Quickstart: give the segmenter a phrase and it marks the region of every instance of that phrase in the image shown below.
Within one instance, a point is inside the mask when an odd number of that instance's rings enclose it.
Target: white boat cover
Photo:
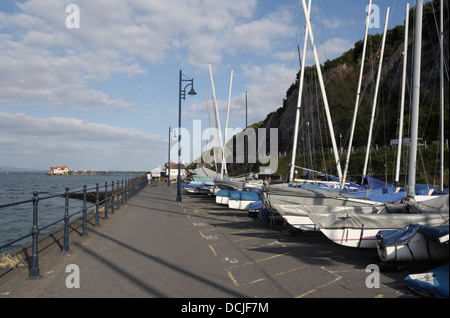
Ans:
[[[396,205],[374,206],[330,206],[302,205],[299,208],[308,214],[312,221],[320,228],[348,228],[397,229],[405,226],[409,224],[417,224],[433,226],[441,226],[449,224],[449,209],[448,194],[427,201],[401,204]]]

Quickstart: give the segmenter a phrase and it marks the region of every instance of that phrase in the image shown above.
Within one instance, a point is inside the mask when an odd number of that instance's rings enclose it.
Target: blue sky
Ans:
[[[280,107],[287,89],[295,79],[298,68],[297,44],[302,50],[305,20],[301,0],[75,0],[30,0],[24,1],[0,0],[0,165],[44,170],[53,165],[66,164],[72,169],[125,170],[147,170],[163,165],[168,159],[168,129],[178,127],[178,97],[179,71],[193,79],[197,96],[188,96],[182,104],[182,126],[191,132],[194,120],[201,120],[202,129],[209,128],[205,91],[211,108],[212,89],[208,65],[211,64],[222,129],[224,128],[231,70],[233,74],[229,128],[245,127],[245,92],[248,92],[248,124],[262,120],[271,112]],[[339,56],[364,37],[365,10],[369,0],[313,0],[311,18],[321,63]],[[389,29],[404,22],[406,0],[372,0],[380,12],[380,28],[369,29],[371,34],[382,32],[387,7],[390,6]],[[65,9],[71,2],[79,7],[80,28],[67,28],[66,19],[71,13]],[[412,7],[416,1],[409,1]]]

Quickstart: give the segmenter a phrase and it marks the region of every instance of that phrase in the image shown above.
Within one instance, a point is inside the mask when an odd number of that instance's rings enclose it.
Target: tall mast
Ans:
[[[400,114],[399,125],[398,140],[398,144],[396,164],[396,170],[394,182],[394,185],[397,189],[399,186],[399,176],[401,155],[403,147],[403,127],[404,109],[405,93],[406,81],[407,59],[408,42],[409,20],[409,2],[406,5],[405,28],[403,58],[403,69],[402,88],[401,93]]]
[[[302,3],[306,22],[312,48],[313,48],[313,53],[320,86],[321,88],[326,115],[329,128],[332,145],[334,154],[337,171],[340,182],[342,181],[342,171],[340,163],[338,151],[335,138],[333,126],[329,109],[328,101],[324,85],[323,80],[322,74],[317,52],[315,45],[312,29],[308,14],[307,15],[308,10],[306,6],[305,0],[302,0]]]
[[[353,139],[356,122],[358,109],[360,101],[360,95],[362,80],[364,65],[366,49],[368,30],[369,28],[372,0],[370,0],[367,9],[366,23],[365,32],[361,62],[360,72],[356,99],[355,103],[355,107],[353,116],[350,137],[348,147],[346,162],[345,161],[343,180],[341,185],[341,189],[343,189],[345,184],[347,175]]]
[[[227,174],[226,161],[226,152],[227,132],[229,119],[229,115],[231,99],[232,80],[233,78],[233,70],[231,70],[230,80],[229,89],[229,93],[227,105],[227,113],[225,131],[225,137],[223,143],[223,150],[224,150],[222,155],[223,169],[225,173],[226,174]]]
[[[294,181],[294,175],[295,163],[297,148],[298,138],[298,134],[300,115],[301,104],[303,88],[303,84],[305,64],[307,44],[308,38],[307,26],[305,24],[305,36],[304,40],[303,53],[300,62],[301,71],[300,72],[299,82],[298,97],[296,115],[294,137],[293,143],[292,156],[290,170],[289,185]],[[311,0],[309,1],[307,12],[307,19],[309,19],[311,6]]]
[[[210,108],[208,100],[207,90],[205,88],[205,96],[207,107],[209,123],[209,127],[211,131],[211,123]],[[213,144],[213,148],[212,148],[214,156],[215,170],[217,175],[217,162],[216,153]],[[208,149],[207,147],[206,145],[206,149]],[[211,137],[212,139],[212,136]]]
[[[209,64],[209,69],[211,82],[213,95],[212,97],[213,101],[213,105],[215,113],[216,126],[218,131],[219,137],[219,146],[222,151],[222,154],[224,151],[223,146],[223,142],[221,129],[220,122],[217,105],[216,98],[215,89],[213,79],[211,64]],[[223,178],[223,165],[224,163],[222,162],[221,175],[222,180]]]
[[[382,67],[385,43],[390,8],[388,6],[387,10],[384,28],[380,58],[378,69],[378,72],[374,98],[373,103],[369,133],[367,144],[366,153],[363,171],[362,178],[362,183],[367,173],[368,158],[372,141],[372,133],[374,121],[377,102],[377,98]]]
[[[443,72],[444,68],[444,59],[443,55],[444,45],[443,40],[444,35],[443,22],[444,24],[443,17],[443,0],[441,0],[440,3],[440,116],[441,123],[440,126],[441,131],[440,142],[441,149],[440,158],[440,191],[443,192],[444,190],[444,76]]]
[[[409,162],[408,185],[408,192],[407,197],[408,201],[413,201],[415,197],[416,170],[417,148],[418,129],[419,109],[420,88],[421,64],[422,34],[423,0],[418,0],[416,7],[415,26],[414,55],[413,82],[412,86],[413,90],[412,102],[411,125],[411,138]]]

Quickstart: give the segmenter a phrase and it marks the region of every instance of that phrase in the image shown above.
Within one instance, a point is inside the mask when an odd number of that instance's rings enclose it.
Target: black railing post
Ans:
[[[87,187],[85,184],[83,187],[83,194],[84,192],[83,199],[83,223],[82,236],[86,236],[87,234],[86,222],[87,204],[86,196],[87,194]]]
[[[121,205],[125,204],[124,203],[124,193],[125,195],[124,186],[124,181],[122,178],[121,185],[121,195],[122,193],[121,198]]]
[[[127,202],[129,198],[129,178],[127,179],[125,179],[125,186],[126,190],[125,195],[126,193],[125,198],[125,202]]]
[[[68,228],[69,220],[69,187],[66,187],[65,190],[66,190],[65,195],[65,204],[64,223],[64,236],[63,251],[69,251],[69,226]]]
[[[33,191],[33,217],[32,240],[32,258],[31,262],[30,275],[29,273],[30,278],[38,278],[39,276],[38,252],[38,237],[39,233],[38,222],[38,202],[39,200],[37,191]]]
[[[111,204],[112,202],[111,212],[113,215],[114,211],[114,181],[112,181],[112,191]]]
[[[105,203],[104,218],[107,219],[108,217],[108,195],[107,186],[107,182],[105,182]]]
[[[120,200],[119,191],[120,183],[118,179],[117,181],[117,201],[116,199],[117,204],[116,208],[119,209]]]
[[[98,226],[99,224],[99,185],[100,184],[96,183],[96,204],[95,202],[96,208],[95,221],[95,225]]]

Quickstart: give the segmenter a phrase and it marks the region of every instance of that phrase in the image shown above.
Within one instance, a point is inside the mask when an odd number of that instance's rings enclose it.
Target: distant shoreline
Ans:
[[[47,171],[45,169],[41,170],[31,169],[22,168],[18,168],[10,167],[0,166],[0,173],[6,172],[9,173],[26,172],[44,173]]]

